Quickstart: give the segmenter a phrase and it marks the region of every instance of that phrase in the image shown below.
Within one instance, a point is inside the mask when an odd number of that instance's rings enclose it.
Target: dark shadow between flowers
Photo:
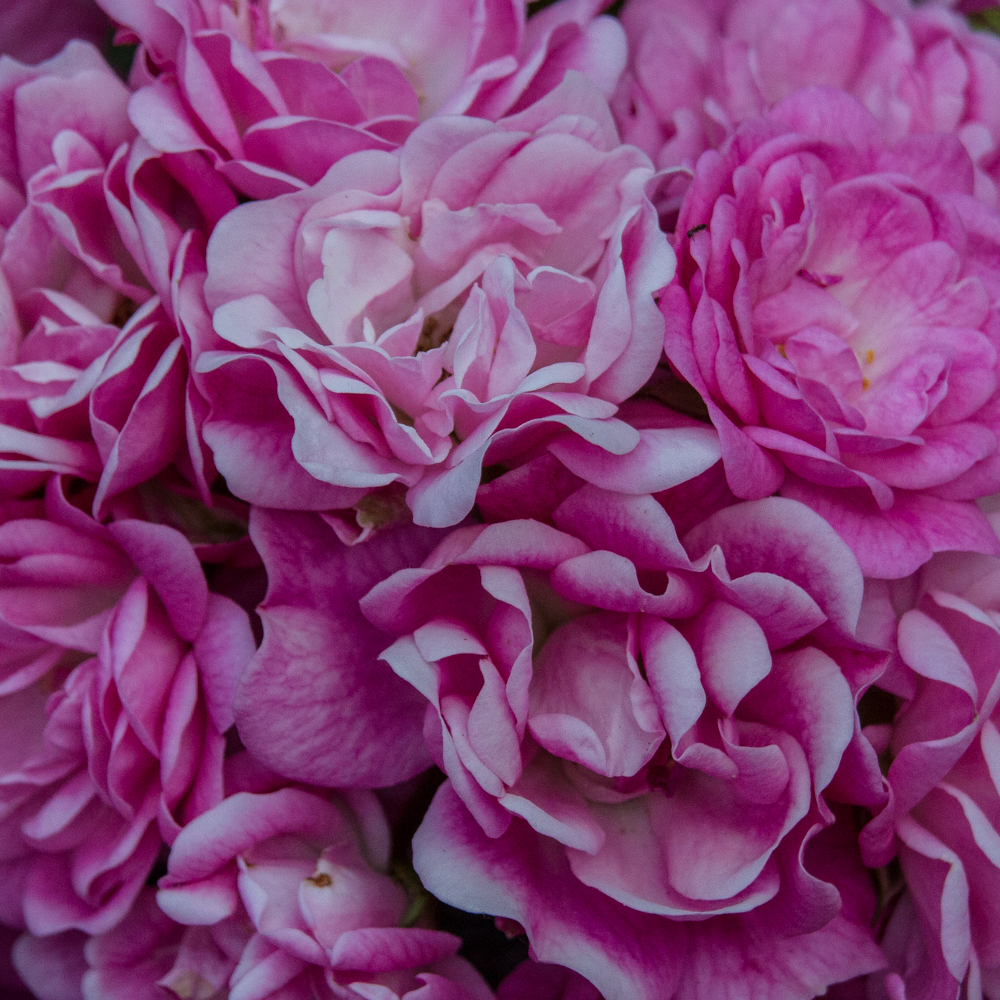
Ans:
[[[459,954],[473,965],[494,990],[505,976],[528,957],[528,939],[513,922],[507,934],[498,928],[494,917],[484,914],[468,913],[437,900],[424,890],[412,866],[412,839],[436,792],[445,779],[445,775],[435,766],[402,785],[383,791],[380,796],[393,828],[393,853],[390,865],[392,876],[404,886],[411,898],[410,910],[403,919],[405,924],[425,924],[453,934],[463,941]]]

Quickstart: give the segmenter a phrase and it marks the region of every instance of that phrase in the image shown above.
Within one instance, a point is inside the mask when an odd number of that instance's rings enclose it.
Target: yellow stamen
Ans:
[[[866,363],[871,364],[874,360],[874,352],[872,349],[868,349],[865,354],[865,359]]]
[[[866,390],[870,388],[870,382],[868,378],[863,378],[862,383],[862,390]]]
[[[786,349],[784,344],[777,344],[777,349],[779,353],[783,358],[787,359],[787,354]]]

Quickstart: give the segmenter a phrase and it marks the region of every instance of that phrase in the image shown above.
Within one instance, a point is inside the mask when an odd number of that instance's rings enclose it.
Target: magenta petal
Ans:
[[[428,965],[454,954],[460,945],[460,940],[454,936],[443,932],[418,928],[368,928],[344,932],[339,936],[330,951],[331,968],[377,973]]]
[[[269,592],[260,609],[265,634],[263,644],[247,668],[237,690],[234,712],[243,742],[262,761],[284,775],[324,785],[374,787],[394,784],[419,772],[430,763],[423,741],[424,699],[377,658],[390,641],[361,615],[357,601],[377,582],[398,569],[418,564],[438,538],[436,532],[415,528],[384,529],[362,545],[348,549],[318,515],[254,510],[250,531],[269,573]],[[384,753],[383,740],[391,733],[393,754]],[[293,730],[286,724],[289,717],[298,720]]]
[[[200,387],[211,408],[203,428],[204,439],[212,450],[216,465],[235,494],[259,506],[296,509],[323,510],[349,506],[362,498],[367,490],[330,484],[316,479],[299,464],[292,451],[291,442],[295,429],[291,415],[270,392],[271,378],[265,372],[268,362],[252,354],[240,356],[207,352],[201,358],[199,369]],[[256,470],[267,468],[267,475],[261,477]]]
[[[237,912],[239,904],[235,874],[226,868],[206,877],[193,880],[177,886],[162,886],[157,895],[158,904],[162,911],[178,922],[191,926],[213,925]]]
[[[270,837],[290,833],[328,843],[343,831],[346,821],[330,802],[297,789],[283,788],[273,793],[261,795],[243,792],[230,796],[212,810],[199,816],[184,828],[172,847],[167,874],[161,881],[166,889],[189,882],[207,878],[229,864],[238,855]]]
[[[523,565],[538,569],[550,569],[566,559],[581,554],[587,548],[580,540],[546,525],[527,520],[509,520],[494,525],[452,531],[435,551],[432,557],[435,563],[453,562],[457,564],[513,566]]]
[[[863,580],[854,555],[828,523],[803,504],[787,505],[782,498],[769,498],[723,509],[689,532],[683,542],[694,558],[705,553],[711,543],[719,544],[726,555],[726,567],[734,578],[749,573],[775,573],[797,584],[811,596],[835,624],[849,633],[854,633],[861,607]]]
[[[205,619],[208,597],[207,583],[194,551],[181,533],[166,526],[134,520],[114,522],[108,529],[159,595],[178,635],[188,641],[192,641],[200,630]]]
[[[637,494],[658,492],[693,478],[712,466],[720,457],[718,437],[709,427],[695,425],[688,427],[647,429],[639,432],[639,443],[624,455],[612,455],[577,436],[563,436],[552,442],[548,448],[569,470],[586,481],[602,488]]]
[[[20,122],[17,132],[19,168],[25,180],[52,162],[52,144],[57,134],[63,130],[77,132],[94,145],[105,158],[109,158],[119,145],[134,135],[125,113],[129,93],[124,85],[106,65],[97,69],[82,69],[68,78],[53,74],[46,74],[17,88],[14,100]]]
[[[686,634],[696,653],[705,690],[724,714],[732,716],[743,698],[771,672],[771,657],[766,637],[759,624],[749,615],[728,603],[717,601],[709,605],[695,618]]]
[[[853,734],[853,701],[850,689],[837,664],[817,648],[782,653],[775,657],[773,672],[749,696],[746,704],[755,708],[760,717],[780,719],[782,726],[796,738],[805,752],[812,772],[815,790],[822,791],[832,781]]]
[[[183,442],[184,418],[183,408],[188,369],[181,341],[171,328],[166,331],[167,345],[147,375],[146,364],[152,364],[152,358],[135,359],[126,341],[123,360],[113,356],[109,365],[111,378],[107,377],[107,368],[100,384],[91,393],[91,418],[96,440],[112,440],[111,450],[103,455],[105,466],[94,502],[96,511],[108,499],[148,480],[173,461]],[[115,426],[116,418],[131,401],[131,409],[120,428]],[[113,369],[128,365],[124,372],[116,373]],[[147,339],[155,345],[156,337],[151,336]],[[144,330],[134,338],[141,341]]]
[[[835,917],[822,931],[790,938],[773,937],[749,916],[688,923],[670,920],[629,909],[577,881],[568,867],[563,849],[515,820],[506,834],[493,841],[485,836],[447,783],[438,793],[414,839],[414,862],[424,884],[441,899],[470,911],[497,914],[517,921],[526,928],[536,959],[569,967],[591,981],[607,1000],[718,1000],[720,981],[744,992],[748,986],[772,1000],[797,1000],[824,992],[829,984],[871,972],[885,962],[867,927],[845,916]]]
[[[268,168],[286,173],[309,184],[317,183],[333,163],[349,153],[367,149],[392,149],[391,144],[364,130],[337,122],[308,118],[283,117],[268,120],[251,127],[243,137],[245,156]]]
[[[299,980],[296,987],[291,984],[309,967],[305,961],[290,954],[270,942],[262,935],[255,935],[243,953],[230,981],[229,1000],[263,1000],[268,997],[277,996],[285,1000],[307,1000],[311,991],[307,983]]]
[[[12,953],[14,965],[23,980],[39,1000],[84,1000],[81,981],[88,967],[83,948],[87,938],[77,930],[48,937],[38,937],[28,934],[23,935],[14,942]]]
[[[972,423],[956,423],[945,427],[920,429],[925,444],[919,446],[907,445],[882,453],[852,458],[852,467],[876,476],[894,489],[919,490],[950,483],[969,470],[977,463],[993,455],[997,448],[997,436],[985,426]]]
[[[899,579],[909,575],[930,559],[934,552],[952,550],[980,552],[1000,556],[1000,542],[981,511],[973,503],[943,500],[924,494],[899,494],[893,507],[887,511],[877,511],[867,497],[853,495],[854,491],[823,491],[800,479],[789,479],[782,491],[784,495],[802,501],[824,517],[850,546],[866,576],[887,579]]]
[[[626,623],[623,616],[597,613],[580,617],[560,627],[550,636],[537,660],[532,684],[529,729],[536,740],[551,753],[608,777],[633,775],[651,758],[665,736],[655,710],[643,711],[652,701],[644,683],[632,673],[626,654]]]
[[[530,931],[533,949],[540,960],[568,966],[594,982],[608,1000],[662,1000],[671,997],[678,977],[677,956],[669,952],[657,934],[657,919],[628,909],[578,882],[569,870],[561,845],[533,833],[523,823],[515,823],[510,834],[493,842],[484,836],[447,783],[437,795],[414,839],[414,862],[423,882],[437,897],[473,912],[487,912],[517,920]],[[558,883],[558,906],[550,888]]]
[[[228,598],[212,593],[208,597],[208,610],[205,625],[195,640],[194,651],[198,664],[202,688],[209,715],[217,731],[224,734],[234,723],[233,706],[238,681],[255,651],[255,645],[247,613]]]
[[[691,647],[678,630],[668,623],[650,615],[641,617],[640,647],[649,684],[671,742],[675,746],[697,721],[706,707],[707,700],[697,660]]]
[[[96,906],[77,893],[69,860],[65,855],[39,854],[34,857],[25,891],[25,922],[31,932],[45,935],[76,927],[91,933],[100,933],[109,929],[124,917],[143,885],[160,847],[160,838],[155,830],[147,827],[134,846],[133,853],[121,864],[115,866],[113,858],[108,858],[104,871],[92,871],[85,873],[96,880],[110,871],[114,871],[115,889]],[[100,858],[95,858],[96,867],[101,867]],[[110,848],[126,845],[111,843]]]
[[[595,549],[612,551],[626,557],[641,569],[689,568],[690,564],[687,554],[679,542],[673,522],[661,506],[646,496],[633,496],[585,485],[568,497],[551,515],[554,521],[566,531],[571,531]]]

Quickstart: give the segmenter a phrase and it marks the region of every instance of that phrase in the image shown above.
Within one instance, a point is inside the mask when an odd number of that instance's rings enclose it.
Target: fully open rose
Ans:
[[[423,736],[424,703],[422,695],[378,658],[385,645],[385,635],[359,612],[358,602],[372,587],[398,571],[419,566],[443,536],[443,531],[386,521],[386,512],[376,500],[365,500],[352,520],[341,513],[252,509],[249,532],[267,571],[268,591],[259,608],[264,640],[241,678],[234,705],[238,728],[245,746],[261,761],[288,778],[329,787],[386,787],[413,777],[432,763]],[[630,454],[614,457],[570,433],[550,440],[547,452],[479,490],[478,508],[493,520],[499,509],[507,516],[548,518],[555,505],[589,478],[639,495],[654,491],[680,497],[677,505],[686,524],[734,500],[725,488],[715,431],[648,401],[624,404],[621,413],[640,441]],[[391,738],[393,753],[384,753],[384,739]]]
[[[25,496],[40,488],[52,474],[71,474],[99,484],[94,499],[95,514],[104,518],[107,504],[173,464],[206,501],[216,474],[198,429],[204,406],[187,377],[191,339],[212,335],[201,295],[205,244],[214,222],[237,204],[234,193],[197,153],[162,157],[135,135],[127,116],[128,91],[94,48],[74,41],[53,59],[32,68],[4,59],[0,67],[0,277],[0,496]]]
[[[997,304],[1000,286],[991,265],[1000,237],[1000,217],[972,197],[972,165],[958,141],[948,136],[919,137],[888,146],[874,118],[852,98],[832,90],[808,89],[788,98],[767,115],[745,125],[722,154],[709,151],[700,160],[677,223],[678,276],[660,301],[667,322],[666,353],[675,369],[699,392],[720,435],[729,486],[743,498],[764,497],[778,489],[813,506],[849,541],[867,576],[902,577],[913,571],[936,550],[952,548],[999,552],[996,536],[971,500],[1000,488]]]
[[[527,111],[494,124],[474,118],[438,117],[419,126],[397,156],[373,151],[345,156],[314,188],[235,209],[220,223],[209,244],[206,294],[217,332],[232,349],[202,353],[195,366],[211,411],[203,433],[232,491],[251,502],[272,507],[321,509],[351,505],[374,489],[395,482],[403,485],[418,524],[453,525],[470,511],[483,465],[569,429],[615,455],[632,450],[639,437],[614,416],[618,404],[643,386],[660,356],[663,324],[653,298],[673,274],[674,259],[644,189],[654,175],[644,154],[618,144],[604,100],[584,78],[570,73],[562,85]]]
[[[402,570],[372,590],[361,605],[370,620],[399,637],[382,657],[428,700],[425,732],[432,755],[448,776],[414,841],[416,867],[426,886],[451,904],[515,919],[526,928],[536,957],[580,971],[608,998],[709,998],[738,985],[776,998],[809,997],[829,984],[871,971],[883,961],[867,927],[871,904],[866,876],[851,848],[852,822],[846,813],[837,820],[824,796],[840,767],[878,773],[873,754],[857,755],[852,691],[878,673],[881,658],[853,639],[863,583],[853,555],[827,524],[802,504],[778,498],[724,508],[679,539],[665,509],[651,497],[626,497],[586,485],[564,499],[552,514],[555,527],[531,520],[457,529],[416,569]]]
[[[972,30],[966,20],[945,9],[945,3],[913,3],[909,0],[719,0],[710,4],[692,0],[630,0],[621,18],[630,39],[630,64],[615,95],[614,107],[625,140],[636,143],[661,165],[692,164],[706,147],[717,146],[744,120],[762,113],[803,86],[833,86],[855,96],[874,114],[892,140],[919,133],[951,133],[960,138],[976,165],[975,194],[996,206],[1000,161],[1000,118],[993,95],[1000,84],[1000,42],[990,34]]]
[[[173,528],[132,519],[99,525],[67,502],[58,479],[51,480],[45,506],[32,504],[0,525],[0,712],[8,739],[0,767],[0,835],[4,878],[18,890],[4,892],[0,920],[44,936],[75,927],[95,934],[109,929],[125,915],[144,883],[164,842],[170,843],[187,821],[217,803],[222,795],[223,734],[232,724],[232,691],[255,646],[246,613],[228,598],[210,592],[196,554],[184,537]]]
[[[229,979],[230,1000],[492,1000],[492,992],[470,965],[455,955],[461,941],[451,934],[405,924],[408,895],[387,873],[391,835],[382,810],[372,792],[355,792],[332,799],[291,787],[264,794],[237,792],[187,826],[171,849],[168,873],[160,882],[160,907],[181,923],[204,928],[225,927],[230,921],[249,926],[250,934]],[[176,974],[174,990],[182,996],[183,981]]]

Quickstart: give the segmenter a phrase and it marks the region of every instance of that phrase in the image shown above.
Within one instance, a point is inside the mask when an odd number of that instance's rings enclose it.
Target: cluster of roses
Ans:
[[[772,1000],[1000,999],[1000,294],[1000,43],[941,0],[630,0],[610,13],[596,0],[202,0],[8,0],[0,21],[0,262],[0,912],[4,995],[59,1000]],[[462,956],[449,907],[488,917],[531,952],[498,986]],[[116,44],[137,46],[126,84],[91,42],[114,24]]]

